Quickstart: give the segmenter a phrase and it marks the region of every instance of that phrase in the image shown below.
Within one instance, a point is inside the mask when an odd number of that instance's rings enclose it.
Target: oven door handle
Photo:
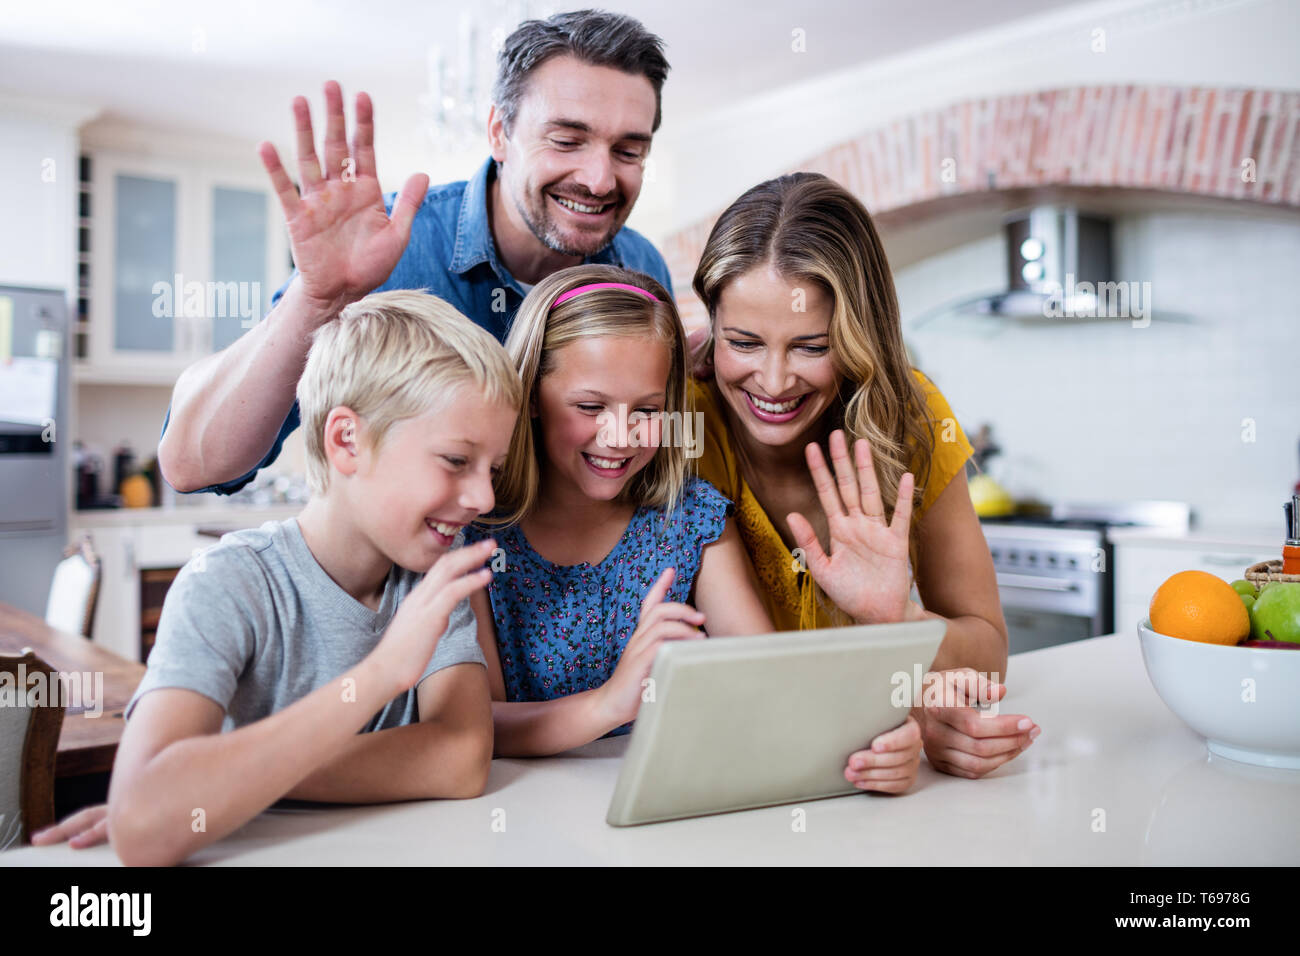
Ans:
[[[997,585],[1013,588],[1059,592],[1078,591],[1079,587],[1077,583],[1065,579],[1036,577],[1027,575],[1007,574],[996,574]]]

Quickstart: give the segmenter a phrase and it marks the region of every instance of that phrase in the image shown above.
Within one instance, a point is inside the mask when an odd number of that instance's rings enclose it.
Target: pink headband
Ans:
[[[562,293],[554,301],[551,307],[553,309],[566,301],[586,292],[602,289],[621,289],[637,293],[652,301],[660,301],[653,293],[634,285],[616,282],[598,282],[580,286]]]

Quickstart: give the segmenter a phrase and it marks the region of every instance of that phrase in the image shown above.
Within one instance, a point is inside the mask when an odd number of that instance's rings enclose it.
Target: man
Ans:
[[[427,288],[502,340],[527,289],[554,271],[587,262],[611,263],[648,273],[672,291],[667,267],[652,243],[624,225],[641,189],[644,163],[661,118],[661,89],[669,68],[660,40],[629,16],[585,10],[522,23],[502,47],[488,126],[491,157],[470,180],[429,188],[426,174],[411,175],[401,190],[385,199],[376,181],[371,100],[362,92],[356,98],[356,126],[349,154],[340,87],[327,82],[323,168],[316,154],[309,108],[304,97],[294,99],[299,187],[293,185],[272,145],[263,142],[259,152],[284,210],[297,270],[275,295],[266,318],[228,348],[189,367],[177,381],[159,449],[159,462],[166,481],[179,491],[235,492],[278,456],[283,440],[301,422],[294,394],[315,330],[371,291]]]

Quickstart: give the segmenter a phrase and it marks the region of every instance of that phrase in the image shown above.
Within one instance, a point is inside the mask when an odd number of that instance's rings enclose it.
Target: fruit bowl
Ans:
[[[1138,624],[1141,649],[1148,675],[1158,695],[1176,716],[1206,739],[1208,749],[1216,755],[1254,765],[1300,769],[1300,650],[1263,647],[1224,646],[1181,639],[1153,631],[1148,620]]]

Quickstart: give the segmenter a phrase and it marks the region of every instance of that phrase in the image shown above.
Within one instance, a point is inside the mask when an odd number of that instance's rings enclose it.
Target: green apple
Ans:
[[[1288,582],[1270,582],[1269,586],[1264,589],[1249,609],[1252,628],[1252,637],[1258,640],[1270,640],[1300,643],[1300,583]]]
[[[1248,580],[1243,579],[1239,579],[1231,582],[1231,586],[1236,590],[1238,594],[1254,598],[1258,596],[1257,590],[1254,584]]]
[[[1255,596],[1248,594],[1240,594],[1241,599],[1245,605],[1248,612],[1252,609],[1257,600]]]

